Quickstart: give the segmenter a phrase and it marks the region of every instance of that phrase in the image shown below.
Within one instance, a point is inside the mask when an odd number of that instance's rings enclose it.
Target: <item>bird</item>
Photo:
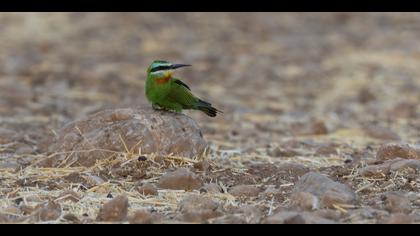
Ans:
[[[147,69],[147,78],[145,84],[145,94],[154,109],[162,109],[180,113],[185,109],[190,109],[202,111],[207,115],[211,117],[216,117],[218,113],[222,113],[223,112],[213,107],[211,103],[204,101],[193,94],[189,86],[179,79],[172,76],[175,70],[179,68],[192,66],[188,64],[173,64],[164,60],[154,60]]]

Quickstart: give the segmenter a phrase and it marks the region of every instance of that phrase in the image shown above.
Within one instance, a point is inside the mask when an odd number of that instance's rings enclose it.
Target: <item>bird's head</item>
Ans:
[[[178,68],[189,66],[191,66],[192,65],[184,64],[173,64],[169,62],[161,60],[156,60],[152,62],[147,71],[148,74],[158,78],[164,77],[168,77],[172,76],[173,71]]]

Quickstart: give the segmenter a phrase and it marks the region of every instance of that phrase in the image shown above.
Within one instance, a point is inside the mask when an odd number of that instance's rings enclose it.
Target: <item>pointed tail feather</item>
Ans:
[[[197,105],[197,109],[204,112],[206,114],[211,117],[215,117],[217,114],[218,113],[223,113],[223,112],[211,106],[211,104],[205,101],[201,100],[199,100]]]

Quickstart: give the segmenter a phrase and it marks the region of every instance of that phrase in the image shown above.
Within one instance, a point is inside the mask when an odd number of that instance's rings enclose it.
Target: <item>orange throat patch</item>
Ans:
[[[166,76],[161,78],[157,78],[155,79],[155,83],[158,85],[165,84],[170,80],[171,76],[169,75],[170,76]]]

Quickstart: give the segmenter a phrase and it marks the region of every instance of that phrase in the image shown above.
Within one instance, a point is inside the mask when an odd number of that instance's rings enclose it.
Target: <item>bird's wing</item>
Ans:
[[[183,86],[189,90],[191,91],[190,87],[180,80],[178,79],[174,79],[174,82],[179,85]]]
[[[190,107],[194,105],[198,100],[191,92],[189,87],[179,79],[173,78],[173,83],[170,91],[167,98],[174,102],[181,104],[185,107]]]

